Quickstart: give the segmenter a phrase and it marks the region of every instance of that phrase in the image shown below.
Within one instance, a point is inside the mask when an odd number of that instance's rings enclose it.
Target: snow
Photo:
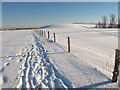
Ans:
[[[111,78],[112,73],[111,73],[113,69],[114,65],[114,56],[115,50],[118,46],[117,31],[117,29],[99,29],[89,28],[83,27],[86,25],[78,24],[69,24],[68,26],[67,24],[65,30],[64,27],[66,26],[64,26],[60,28],[58,27],[62,25],[57,26],[59,25],[54,26],[54,25],[48,28],[42,29],[46,31],[48,31],[49,30],[52,36],[51,37],[53,40],[53,36],[52,33],[56,33],[56,35],[57,43],[63,47],[67,50],[67,40],[66,40],[68,36],[71,38],[71,53],[78,57],[82,60],[96,68],[105,74],[110,78]],[[89,24],[88,27],[90,26]]]
[[[114,63],[114,56],[115,50],[117,47],[117,29],[100,29],[88,28],[94,25],[76,24],[61,24],[59,25],[49,25],[46,27],[42,27],[42,29],[39,29],[46,31],[46,35],[47,37],[47,32],[49,29],[51,36],[51,40],[49,40],[45,37],[44,37],[39,33],[38,29],[34,30],[6,31],[1,31],[0,35],[2,38],[1,42],[2,44],[2,50],[1,55],[2,66],[0,67],[0,71],[1,83],[3,88],[58,88],[111,88],[118,88],[117,83],[112,83],[111,80]],[[71,53],[67,53],[67,37],[70,36],[71,42]],[[56,36],[57,42],[55,43],[52,41],[53,37],[53,33],[56,33]]]

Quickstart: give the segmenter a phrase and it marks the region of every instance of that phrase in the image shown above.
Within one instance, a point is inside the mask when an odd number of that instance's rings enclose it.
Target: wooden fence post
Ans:
[[[54,38],[54,42],[56,42],[55,32],[54,34],[53,32]]]
[[[42,29],[41,31],[41,36],[42,34]]]
[[[50,34],[48,30],[48,39],[50,39]]]
[[[46,32],[44,30],[44,37],[46,37]]]
[[[68,54],[70,51],[70,37],[68,37]]]
[[[41,34],[41,29],[40,32]]]
[[[116,49],[115,58],[115,62],[114,69],[113,73],[112,82],[117,82],[118,77],[119,73],[119,69],[120,57],[120,49]]]
[[[41,31],[41,36],[42,34],[42,29]]]
[[[44,37],[44,31],[42,29],[42,34]]]
[[[41,35],[41,31],[40,29],[40,33]]]

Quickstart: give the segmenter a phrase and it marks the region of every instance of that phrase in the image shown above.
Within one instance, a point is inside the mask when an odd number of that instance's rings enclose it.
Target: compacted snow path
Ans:
[[[25,60],[21,67],[21,71],[19,77],[18,75],[19,85],[18,83],[17,88],[49,88],[47,87],[52,88],[52,87],[59,88],[64,88],[71,87],[72,89],[72,85],[69,85],[69,82],[66,78],[66,82],[64,82],[61,80],[65,78],[64,77],[60,75],[56,68],[55,68],[53,64],[52,65],[48,56],[47,57],[47,52],[38,40],[36,36],[35,37],[33,33],[33,37],[35,38],[35,45],[31,45],[31,48],[23,58],[25,59]]]

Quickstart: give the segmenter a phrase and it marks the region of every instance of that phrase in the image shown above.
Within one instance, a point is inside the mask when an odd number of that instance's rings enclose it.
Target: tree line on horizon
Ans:
[[[108,17],[107,16],[103,16],[102,19],[102,21],[100,21],[96,24],[95,28],[120,28],[120,18],[117,20],[116,16],[113,14],[111,14],[109,18],[109,22],[108,19]]]

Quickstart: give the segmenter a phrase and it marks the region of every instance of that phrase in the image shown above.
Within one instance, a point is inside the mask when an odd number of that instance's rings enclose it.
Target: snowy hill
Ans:
[[[63,28],[75,28],[86,27],[84,26],[89,27],[94,27],[96,25],[94,24],[56,24],[54,25],[47,25],[37,28],[38,29],[53,28],[58,28],[56,29]]]

